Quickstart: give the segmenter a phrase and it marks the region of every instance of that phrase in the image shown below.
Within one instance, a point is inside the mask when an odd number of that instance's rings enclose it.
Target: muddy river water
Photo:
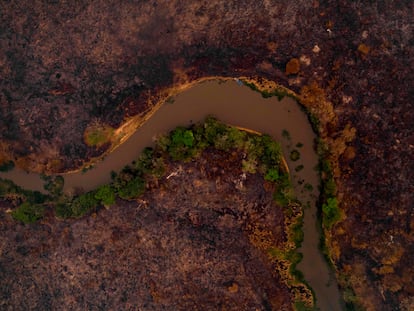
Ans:
[[[130,138],[99,162],[95,164],[94,168],[84,173],[80,172],[64,174],[66,190],[75,187],[80,187],[89,190],[110,181],[110,172],[119,170],[138,156],[143,148],[151,145],[158,134],[165,133],[179,125],[185,126],[205,119],[206,115],[213,115],[225,123],[269,134],[276,140],[280,142],[290,170],[296,195],[306,205],[304,223],[304,241],[300,250],[304,256],[298,267],[304,274],[305,278],[314,290],[317,300],[317,306],[323,311],[341,310],[340,297],[336,281],[318,248],[320,234],[316,225],[316,199],[318,195],[318,174],[315,168],[319,160],[313,148],[315,136],[305,114],[294,100],[290,98],[284,98],[281,102],[274,98],[263,99],[260,94],[231,80],[226,82],[208,81],[200,83],[176,96],[173,103],[164,103]],[[0,177],[11,179],[24,188],[35,190],[42,190],[43,183],[37,174],[30,174],[17,169],[7,173],[1,173]],[[300,154],[300,160],[292,161],[289,156],[295,148]],[[303,164],[303,169],[298,172],[294,169]]]

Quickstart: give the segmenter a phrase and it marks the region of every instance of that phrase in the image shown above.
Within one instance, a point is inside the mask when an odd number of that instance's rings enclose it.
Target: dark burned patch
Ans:
[[[146,98],[136,94],[133,85],[153,87],[170,81],[169,67],[179,58],[184,58],[182,64],[190,79],[213,75],[256,75],[265,76],[297,92],[312,80],[325,89],[334,106],[338,121],[337,126],[324,130],[332,137],[348,123],[357,129],[357,138],[352,144],[355,155],[352,160],[342,163],[344,174],[337,180],[343,208],[348,217],[344,236],[336,232],[333,238],[339,245],[341,256],[357,261],[353,254],[364,244],[371,245],[366,251],[371,257],[382,242],[383,233],[392,230],[411,255],[413,213],[412,154],[414,146],[412,138],[413,102],[414,93],[412,1],[367,1],[358,3],[344,0],[310,1],[273,1],[268,7],[265,1],[217,1],[185,3],[170,0],[161,7],[156,1],[129,2],[120,6],[117,1],[87,3],[83,1],[56,4],[4,1],[0,5],[0,42],[0,87],[1,91],[0,132],[6,158],[29,156],[40,163],[51,161],[46,151],[56,149],[65,164],[60,169],[80,167],[89,155],[82,142],[83,128],[96,116],[111,124],[118,124],[126,117],[141,112]],[[397,290],[388,278],[387,286],[372,279],[362,269],[353,271],[355,279],[368,277],[368,287],[374,289],[375,295],[363,296],[363,302],[373,309],[410,306],[411,287],[403,281],[404,286]],[[284,66],[293,56],[299,59],[302,55],[309,58],[310,65],[301,64],[299,81],[284,75]],[[50,81],[58,72],[62,81],[74,88],[68,93],[65,87],[55,88],[56,94],[48,93],[56,87],[56,81]],[[261,64],[265,59],[277,71],[264,73]],[[55,106],[64,108],[58,119],[48,113]],[[384,223],[378,219],[393,216],[394,222]],[[380,295],[389,288],[397,291],[392,295]],[[413,280],[413,272],[408,270],[402,274]],[[357,50],[362,44],[366,45],[365,54]],[[403,263],[409,265],[411,256],[406,255]],[[366,270],[371,269],[371,262],[366,261]],[[115,82],[114,76],[120,76],[120,82]],[[102,106],[93,107],[102,100]],[[270,51],[269,42],[275,43]]]
[[[285,239],[282,209],[272,203],[272,193],[263,189],[263,176],[248,174],[242,189],[238,189],[235,182],[241,175],[241,155],[234,153],[214,152],[210,149],[205,151],[199,161],[186,163],[170,162],[168,173],[178,172],[169,178],[165,177],[156,185],[152,186],[139,201],[120,202],[109,210],[104,209],[91,216],[74,221],[56,221],[51,219],[42,223],[29,226],[16,226],[7,216],[0,227],[3,240],[0,262],[0,294],[4,307],[25,308],[30,305],[40,309],[49,308],[53,309],[63,305],[75,309],[93,308],[99,305],[109,309],[123,309],[131,305],[145,309],[203,310],[221,308],[228,310],[282,310],[291,308],[292,298],[288,288],[269,262],[266,254],[253,246],[249,237],[248,226],[258,224],[271,232],[275,247],[283,248]]]

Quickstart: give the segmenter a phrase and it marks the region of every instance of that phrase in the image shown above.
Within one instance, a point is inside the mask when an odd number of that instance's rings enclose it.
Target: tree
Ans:
[[[100,187],[99,187],[96,192],[95,195],[95,199],[100,200],[102,204],[106,206],[110,206],[114,204],[115,202],[115,193],[113,188],[109,185],[104,185]]]
[[[42,218],[43,218],[44,214],[44,208],[42,205],[36,204],[32,204],[29,202],[24,202],[16,209],[12,212],[12,217],[16,220],[20,221],[24,223],[33,223]]]

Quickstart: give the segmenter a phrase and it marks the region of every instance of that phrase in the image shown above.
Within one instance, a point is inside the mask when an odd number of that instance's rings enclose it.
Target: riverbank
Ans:
[[[232,81],[219,83],[212,81],[205,81],[184,92],[177,95],[174,102],[163,104],[139,130],[92,169],[84,173],[69,174],[65,175],[65,190],[69,191],[77,187],[81,187],[86,191],[110,181],[110,172],[119,170],[126,164],[137,158],[142,149],[153,142],[154,134],[164,133],[178,125],[186,126],[202,120],[206,115],[214,115],[220,118],[223,122],[269,134],[276,140],[282,142],[282,150],[287,161],[291,172],[295,172],[292,176],[293,185],[302,202],[310,207],[305,213],[305,241],[303,245],[304,258],[301,264],[301,268],[304,272],[305,278],[315,290],[321,310],[336,310],[331,306],[339,301],[339,295],[336,283],[332,281],[329,270],[319,252],[309,252],[317,249],[317,244],[313,243],[320,238],[316,228],[316,207],[315,203],[318,196],[318,174],[314,170],[318,163],[318,158],[313,149],[313,144],[315,136],[305,114],[294,100],[290,98],[285,98],[280,102],[274,97],[265,99],[258,93],[250,90]],[[290,159],[290,154],[293,149],[299,151],[300,159]],[[314,275],[315,267],[319,267],[319,273]]]

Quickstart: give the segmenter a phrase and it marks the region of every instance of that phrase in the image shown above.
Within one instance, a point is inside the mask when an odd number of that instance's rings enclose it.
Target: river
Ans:
[[[198,84],[176,96],[173,103],[165,103],[127,140],[87,172],[81,172],[62,174],[65,179],[65,190],[78,187],[90,190],[110,181],[110,171],[118,171],[138,157],[143,148],[151,145],[158,134],[165,133],[179,125],[186,126],[204,120],[207,115],[212,115],[226,123],[268,134],[281,143],[284,155],[288,164],[295,192],[299,199],[310,207],[305,209],[304,226],[304,241],[300,250],[303,254],[303,260],[298,266],[313,289],[317,300],[317,305],[321,311],[329,311],[342,310],[337,282],[318,248],[320,234],[316,224],[316,202],[319,182],[318,173],[315,169],[318,163],[318,158],[313,147],[315,137],[306,115],[295,101],[287,97],[280,101],[274,97],[265,99],[260,94],[240,85],[234,81],[219,82],[210,80]],[[37,174],[24,172],[18,168],[6,173],[0,173],[0,177],[11,179],[24,188],[35,190],[42,190],[43,183]],[[290,160],[290,153],[294,148],[300,152],[300,159],[296,161]],[[303,168],[299,172],[294,169],[303,164]]]

